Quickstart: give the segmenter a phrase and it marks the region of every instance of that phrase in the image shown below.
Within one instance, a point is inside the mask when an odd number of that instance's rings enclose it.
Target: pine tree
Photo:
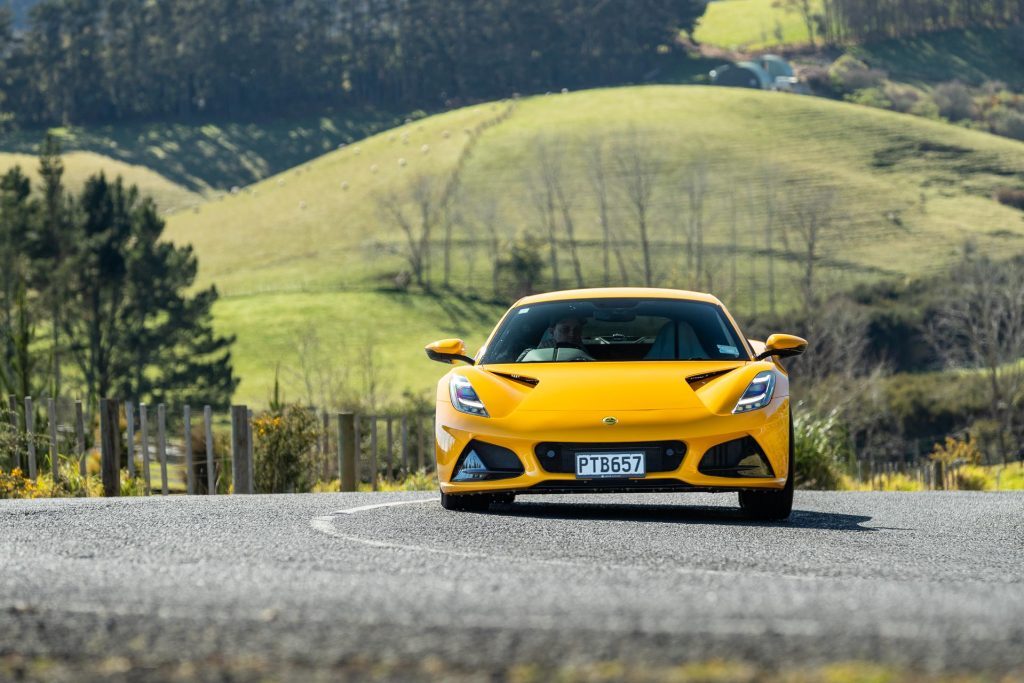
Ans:
[[[65,330],[73,341],[70,350],[83,376],[90,401],[115,392],[124,398],[157,401],[178,398],[220,406],[227,405],[238,381],[232,371],[230,347],[235,339],[219,336],[213,331],[211,309],[218,296],[214,288],[188,295],[197,273],[197,261],[190,247],[178,247],[161,239],[165,225],[151,199],[140,197],[136,187],[125,187],[121,177],[110,183],[103,174],[88,179],[77,204],[76,241],[83,246],[74,256],[71,293]]]

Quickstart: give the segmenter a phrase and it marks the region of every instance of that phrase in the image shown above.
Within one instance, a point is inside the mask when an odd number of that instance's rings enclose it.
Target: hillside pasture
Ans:
[[[92,152],[74,151],[62,155],[65,169],[64,179],[67,186],[77,192],[89,176],[102,172],[110,179],[121,175],[127,183],[137,185],[143,194],[153,197],[162,212],[167,213],[197,206],[204,200],[201,195],[171,180],[148,167],[123,162],[113,158]],[[32,154],[0,152],[0,175],[15,166],[20,166],[36,187],[38,181],[38,158]]]
[[[224,296],[216,310],[218,328],[240,335],[235,361],[242,377],[241,398],[265,402],[277,362],[293,370],[299,364],[298,343],[314,327],[335,359],[370,327],[378,336],[382,363],[392,374],[385,387],[392,399],[404,389],[423,390],[440,367],[427,364],[420,347],[435,338],[462,335],[477,343],[502,309],[494,305],[475,318],[440,314],[436,302],[474,297],[508,301],[509,291],[491,291],[492,243],[504,254],[511,240],[528,233],[536,236],[545,266],[539,288],[605,285],[600,193],[594,190],[594,168],[604,171],[606,216],[612,235],[608,284],[643,284],[637,215],[629,193],[637,178],[635,159],[649,172],[650,196],[646,215],[652,285],[711,289],[742,316],[798,307],[808,263],[812,263],[818,295],[882,277],[913,277],[937,272],[956,258],[968,237],[983,252],[1003,254],[1024,250],[1023,215],[991,198],[996,189],[1024,180],[1024,144],[932,121],[828,100],[728,88],[651,86],[551,95],[461,109],[411,123],[359,142],[170,219],[168,234],[173,241],[193,243],[199,256],[201,284],[216,283]],[[417,288],[395,293],[396,275],[410,269],[408,241],[392,210],[399,207],[415,237],[419,237],[414,187],[426,182],[434,196],[430,256],[430,295]],[[545,163],[564,200],[553,212],[545,204]],[[814,216],[821,226],[812,255],[802,225]],[[450,225],[450,278],[443,282],[444,235]],[[549,252],[552,225],[559,277],[555,282]],[[302,389],[291,372],[285,386],[293,396]]]
[[[785,8],[779,0],[713,0],[708,3],[706,12],[700,19],[693,33],[694,40],[702,44],[732,50],[760,50],[779,47],[790,47],[809,44],[811,40],[800,12]],[[812,8],[820,12],[820,0],[812,0]]]

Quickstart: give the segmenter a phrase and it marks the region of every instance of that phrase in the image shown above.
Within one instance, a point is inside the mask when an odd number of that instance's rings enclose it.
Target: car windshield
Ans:
[[[628,298],[560,301],[521,306],[509,312],[479,361],[484,364],[511,363],[592,361],[748,360],[749,356],[732,325],[720,306],[704,302],[669,299]]]

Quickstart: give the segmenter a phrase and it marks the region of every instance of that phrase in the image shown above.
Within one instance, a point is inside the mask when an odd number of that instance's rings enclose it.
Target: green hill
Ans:
[[[915,276],[943,269],[969,236],[981,250],[1002,253],[1024,249],[1023,215],[992,200],[995,189],[1024,180],[1024,144],[936,122],[828,100],[725,88],[653,86],[562,94],[461,109],[412,123],[331,153],[223,199],[170,217],[169,238],[195,245],[203,283],[216,282],[224,297],[215,310],[220,329],[240,335],[235,363],[243,379],[239,399],[265,403],[278,362],[288,396],[304,396],[315,383],[301,365],[329,368],[331,377],[352,387],[368,387],[361,359],[372,356],[383,373],[377,387],[384,401],[407,388],[426,388],[442,369],[425,361],[420,346],[434,338],[459,334],[478,344],[502,307],[467,303],[466,295],[490,297],[490,258],[482,225],[495,225],[505,241],[527,231],[544,236],[544,223],[535,207],[539,146],[554,160],[569,204],[585,285],[603,284],[598,203],[587,177],[594,149],[601,149],[609,185],[608,212],[622,244],[628,284],[642,284],[627,189],[631,175],[622,161],[630,149],[639,149],[653,171],[653,196],[649,221],[655,284],[711,288],[741,315],[764,309],[769,256],[775,263],[779,308],[792,308],[805,247],[794,227],[797,214],[825,202],[829,225],[817,247],[820,286],[838,288],[887,276]],[[388,215],[388,206],[408,200],[407,185],[422,175],[439,178],[438,187],[459,186],[448,216],[454,222],[451,287],[440,287],[442,223],[433,232],[434,294],[389,293],[395,274],[407,267],[400,254],[406,240]],[[693,212],[687,189],[696,167],[705,169],[705,274],[697,280],[685,257],[686,229]],[[559,265],[562,287],[576,285],[564,234]],[[772,215],[777,239],[766,245],[764,230]],[[541,287],[551,286],[549,267]]]
[[[103,155],[91,152],[75,151],[64,154],[65,180],[68,186],[77,190],[88,177],[101,171],[111,178],[122,175],[128,183],[137,184],[143,193],[153,197],[162,211],[167,213],[199,205],[203,200],[202,196],[170,180],[148,167],[126,163]],[[37,174],[38,158],[30,154],[0,152],[0,173],[5,173],[10,167],[20,166],[36,185],[38,178]]]
[[[184,188],[208,197],[280,172],[334,149],[339,145],[397,125],[402,119],[396,114],[368,108],[352,108],[340,113],[327,110],[301,116],[282,117],[266,120],[254,120],[135,123],[54,129],[67,152],[89,152],[135,166],[146,167]],[[45,133],[37,128],[9,132],[0,139],[0,160],[3,153],[33,154]]]

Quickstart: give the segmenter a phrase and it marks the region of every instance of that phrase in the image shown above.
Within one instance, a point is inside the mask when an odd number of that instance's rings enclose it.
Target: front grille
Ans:
[[[681,441],[657,441],[655,442],[609,443],[576,443],[544,442],[535,446],[535,453],[541,466],[548,473],[575,473],[576,453],[629,452],[644,452],[647,473],[674,471],[679,468],[686,453],[686,445]]]

